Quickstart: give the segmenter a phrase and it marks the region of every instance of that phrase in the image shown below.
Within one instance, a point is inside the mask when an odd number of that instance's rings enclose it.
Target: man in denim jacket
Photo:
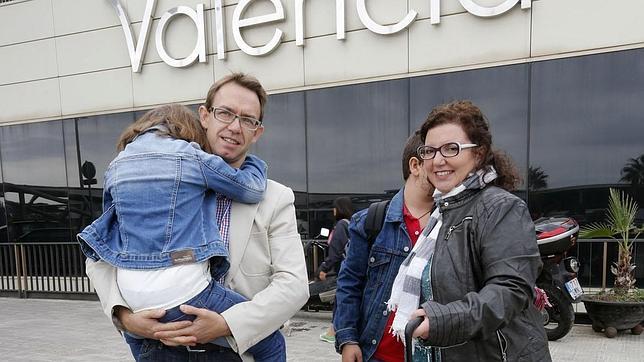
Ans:
[[[342,354],[342,361],[403,361],[403,345],[388,332],[394,314],[387,311],[386,301],[389,297],[392,285],[401,264],[411,250],[413,245],[429,219],[429,212],[433,208],[432,187],[422,166],[422,161],[417,155],[417,147],[423,144],[419,134],[415,133],[406,143],[403,153],[402,166],[405,185],[393,198],[389,204],[381,231],[370,247],[364,227],[367,210],[362,210],[353,216],[349,229],[351,243],[347,255],[338,275],[336,292],[337,308],[333,323],[336,331],[336,350]]]

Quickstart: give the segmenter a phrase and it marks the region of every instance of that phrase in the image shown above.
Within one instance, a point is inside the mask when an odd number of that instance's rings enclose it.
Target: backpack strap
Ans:
[[[370,250],[376,238],[382,229],[387,210],[390,200],[385,200],[383,201],[377,202],[370,204],[365,221],[364,230],[367,236],[368,245]]]

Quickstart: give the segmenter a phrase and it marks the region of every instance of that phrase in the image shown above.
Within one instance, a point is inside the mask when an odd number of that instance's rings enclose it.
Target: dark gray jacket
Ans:
[[[517,197],[497,187],[489,186],[481,190],[467,190],[454,197],[442,201],[440,205],[443,221],[437,241],[431,271],[432,288],[434,299],[421,305],[429,319],[429,345],[442,347],[442,361],[551,361],[546,336],[539,312],[533,307],[534,285],[542,265],[539,255],[534,226],[525,203]]]

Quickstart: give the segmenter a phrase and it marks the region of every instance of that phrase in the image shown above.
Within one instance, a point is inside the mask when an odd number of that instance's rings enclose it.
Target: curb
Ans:
[[[312,312],[301,310],[294,315],[294,318],[309,319],[319,320],[322,321],[331,322],[332,320],[332,312],[321,311],[319,312]]]

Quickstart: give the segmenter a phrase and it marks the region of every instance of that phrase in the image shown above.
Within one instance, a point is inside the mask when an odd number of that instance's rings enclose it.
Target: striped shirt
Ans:
[[[230,220],[232,200],[222,194],[218,193],[216,195],[217,210],[216,211],[216,221],[219,227],[219,230],[222,241],[226,250],[229,250],[230,243],[229,238]],[[219,282],[223,284],[226,274],[225,274],[220,278]]]

